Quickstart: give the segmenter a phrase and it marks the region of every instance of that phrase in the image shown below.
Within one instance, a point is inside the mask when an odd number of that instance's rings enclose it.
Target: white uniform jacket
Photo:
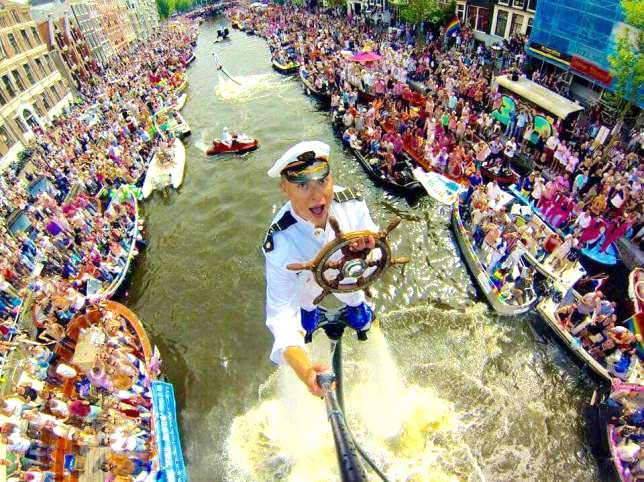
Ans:
[[[277,213],[270,228],[263,246],[266,262],[266,323],[274,338],[274,344],[269,358],[275,363],[284,365],[283,350],[291,346],[304,346],[304,330],[301,324],[300,309],[311,310],[316,306],[312,302],[322,291],[311,271],[296,272],[287,270],[286,266],[291,263],[307,262],[315,258],[322,247],[335,238],[335,233],[327,222],[326,229],[316,228],[309,222],[296,215],[288,201]],[[336,218],[343,232],[366,230],[377,232],[378,228],[372,220],[366,204],[349,189],[336,187],[329,214]],[[364,292],[358,291],[345,294],[334,294],[340,301],[351,306],[356,306],[364,301]]]

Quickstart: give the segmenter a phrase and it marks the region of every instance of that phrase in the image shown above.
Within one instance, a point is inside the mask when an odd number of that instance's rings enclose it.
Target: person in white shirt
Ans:
[[[328,222],[329,216],[334,216],[343,232],[349,232],[359,230],[378,231],[365,203],[349,189],[334,188],[329,162],[330,146],[317,140],[298,143],[291,148],[278,160],[268,172],[269,177],[280,178],[280,187],[289,200],[278,212],[269,229],[263,246],[266,262],[266,323],[275,338],[270,358],[274,363],[290,365],[300,379],[314,395],[321,397],[322,393],[315,376],[328,370],[324,364],[313,363],[305,350],[305,335],[310,336],[317,326],[319,313],[314,301],[324,290],[316,283],[313,273],[307,271],[291,272],[285,267],[292,263],[305,263],[313,259],[323,246],[335,238],[335,233]],[[358,331],[365,331],[369,328],[373,315],[365,300],[363,291],[335,295],[347,308],[350,326]],[[354,242],[349,248],[355,252],[373,248],[375,244],[373,237],[365,237]]]

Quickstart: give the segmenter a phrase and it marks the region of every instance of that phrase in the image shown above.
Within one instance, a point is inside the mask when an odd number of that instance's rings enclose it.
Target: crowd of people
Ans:
[[[438,172],[469,186],[481,183],[481,166],[496,175],[513,174],[518,158],[527,159],[532,168],[520,179],[515,175],[518,189],[556,227],[573,236],[582,248],[601,256],[618,239],[627,234],[640,244],[644,235],[644,196],[641,185],[644,167],[640,162],[643,134],[636,131],[627,133],[601,125],[597,108],[570,123],[555,120],[547,137],[533,126],[533,117],[539,113],[517,101],[519,108],[511,112],[504,127],[493,113],[501,108],[503,97],[489,77],[495,65],[508,73],[517,72],[525,64],[524,39],[514,37],[500,49],[477,44],[467,28],[452,37],[428,32],[422,45],[405,29],[374,30],[358,16],[348,23],[343,16],[291,7],[243,13],[245,22],[267,39],[274,55],[285,55],[298,61],[307,79],[319,90],[328,93],[335,120],[341,125],[344,141],[377,161],[381,171],[391,177],[401,176],[400,160],[404,155],[425,169]],[[529,75],[536,82],[548,82],[536,71]],[[370,52],[363,62],[355,52]],[[411,91],[410,83],[425,95]]]
[[[150,386],[159,364],[153,359],[147,364],[140,339],[124,317],[97,304],[89,309],[67,334],[65,342],[57,345],[55,349],[42,344],[31,344],[23,364],[23,373],[14,394],[0,398],[0,438],[7,447],[7,455],[0,463],[6,466],[8,480],[54,481],[55,465],[73,465],[62,456],[74,457],[73,467],[82,467],[82,459],[91,448],[106,448],[105,455],[99,469],[106,474],[105,480],[126,480],[149,481],[157,480],[158,464],[154,456],[152,408]],[[95,349],[91,363],[83,363],[75,358],[73,344],[83,337],[92,339]],[[64,446],[64,455],[59,449]]]
[[[89,83],[83,85],[76,100],[63,109],[62,113],[36,129],[19,160],[0,173],[0,351],[3,367],[7,353],[18,351],[24,375],[2,401],[2,439],[7,445],[7,480],[51,481],[57,475],[55,447],[62,441],[82,455],[88,447],[107,447],[103,468],[107,480],[157,480],[151,433],[150,372],[124,320],[94,304],[113,295],[124,276],[141,240],[142,221],[137,217],[138,184],[142,183],[149,162],[165,141],[154,125],[153,114],[178,102],[185,71],[198,30],[197,24],[184,20],[176,22],[174,28],[161,30],[143,43],[135,43],[97,72]],[[85,312],[99,314],[99,333],[105,340],[93,365],[84,370],[71,361],[78,335],[73,321]],[[33,318],[35,332],[31,331],[27,318]]]
[[[610,434],[614,437],[615,449],[615,454],[619,461],[624,480],[641,480],[644,476],[644,454],[642,447],[644,440],[644,393],[640,390],[624,389],[618,386],[619,389],[613,392],[607,402],[608,412],[607,416],[612,429]]]

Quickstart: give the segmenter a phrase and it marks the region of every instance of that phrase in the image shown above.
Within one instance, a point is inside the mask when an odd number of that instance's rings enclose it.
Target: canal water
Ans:
[[[260,246],[274,213],[284,201],[275,180],[266,176],[266,170],[292,143],[315,138],[329,143],[336,184],[357,188],[366,198],[375,220],[383,226],[394,213],[404,220],[392,236],[395,253],[411,256],[410,264],[387,274],[374,288],[382,330],[374,330],[367,343],[345,340],[345,374],[347,417],[358,440],[393,480],[425,481],[598,480],[598,469],[585,441],[582,410],[595,385],[556,344],[544,340],[532,326],[539,324],[534,317],[499,318],[478,298],[449,227],[449,211],[425,199],[414,207],[374,187],[331,131],[328,114],[318,111],[296,80],[271,71],[268,47],[261,39],[233,31],[229,42],[213,44],[221,20],[203,23],[196,51],[197,59],[189,70],[189,99],[183,113],[193,132],[186,144],[188,156],[185,182],[178,193],[157,194],[143,206],[149,246],[141,255],[125,302],[139,314],[164,356],[164,371],[176,388],[185,456],[192,481],[338,481],[333,444],[321,401],[309,396],[289,372],[276,369],[268,360],[272,339],[264,324],[264,268]],[[226,126],[260,139],[261,147],[249,155],[208,158],[203,150]],[[241,87],[214,70],[213,51]],[[321,360],[328,355],[322,334],[313,343]]]

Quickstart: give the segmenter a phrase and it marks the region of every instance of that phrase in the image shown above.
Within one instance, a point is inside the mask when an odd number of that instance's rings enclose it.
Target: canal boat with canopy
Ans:
[[[183,182],[186,158],[185,148],[180,139],[174,139],[171,145],[164,148],[159,148],[155,154],[148,167],[142,188],[142,193],[144,198],[148,198],[154,190],[161,190],[170,185],[177,190]]]
[[[191,134],[191,128],[180,113],[179,108],[166,107],[166,108],[160,110],[155,114],[154,118],[155,128],[166,135],[169,130],[175,138],[183,139]]]
[[[479,287],[495,311],[501,315],[512,316],[524,313],[530,310],[533,305],[538,299],[532,281],[523,291],[523,303],[518,303],[508,288],[509,280],[499,286],[493,276],[488,273],[486,268],[475,251],[470,235],[461,218],[461,204],[457,203],[452,210],[452,227],[463,257]]]
[[[499,92],[502,96],[502,103],[500,108],[491,112],[492,116],[498,121],[507,125],[512,111],[525,111],[531,114],[531,118],[534,130],[531,140],[535,144],[539,135],[545,140],[553,134],[557,118],[567,127],[575,120],[583,109],[581,105],[562,96],[550,90],[545,87],[522,76],[514,78],[506,75],[500,75],[495,78],[495,82],[498,86]]]

